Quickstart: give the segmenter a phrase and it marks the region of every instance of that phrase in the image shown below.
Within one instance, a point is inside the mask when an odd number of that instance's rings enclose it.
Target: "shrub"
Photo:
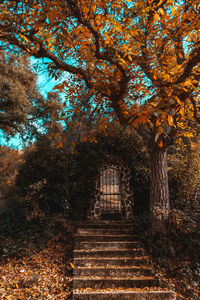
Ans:
[[[68,179],[66,153],[62,148],[58,149],[49,142],[48,138],[43,137],[35,146],[27,150],[25,154],[25,160],[19,170],[19,173],[17,177],[16,183],[20,188],[20,192],[21,198],[24,203],[27,216],[31,218],[38,216],[41,218],[46,218],[47,216],[67,209],[66,198],[67,200],[67,181]]]
[[[50,215],[64,211],[68,217],[79,219],[85,219],[87,215],[90,204],[94,200],[95,190],[95,178],[98,173],[98,168],[109,160],[111,156],[122,158],[131,170],[133,190],[134,191],[135,203],[134,209],[136,214],[142,211],[148,206],[149,179],[148,166],[148,157],[145,151],[141,140],[134,134],[123,133],[119,130],[114,134],[104,135],[98,134],[94,141],[83,141],[76,144],[72,153],[68,151],[68,147],[57,148],[55,144],[51,143],[47,135],[42,138],[31,148],[26,151],[24,164],[20,167],[17,183],[20,187],[21,191],[21,196],[25,205],[28,218],[45,218]]]

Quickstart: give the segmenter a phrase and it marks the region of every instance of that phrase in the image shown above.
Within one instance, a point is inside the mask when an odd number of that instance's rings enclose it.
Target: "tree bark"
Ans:
[[[168,177],[167,154],[167,149],[159,148],[154,142],[149,149],[151,161],[151,172],[150,195],[150,209],[149,218],[151,234],[154,236],[159,235],[157,236],[164,235],[166,222],[168,218],[169,212],[169,194]]]

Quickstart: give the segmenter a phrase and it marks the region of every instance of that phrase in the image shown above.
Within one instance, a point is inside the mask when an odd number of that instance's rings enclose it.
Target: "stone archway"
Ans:
[[[111,217],[118,211],[121,219],[129,220],[133,219],[133,213],[132,209],[133,205],[133,193],[130,184],[131,174],[130,176],[131,171],[121,159],[114,157],[112,157],[109,161],[99,167],[99,172],[95,179],[96,186],[95,201],[90,209],[89,218],[97,220],[103,219],[106,213]],[[106,177],[106,173],[112,175],[111,179],[107,179],[107,182],[102,176]],[[109,189],[114,190],[108,193]],[[108,188],[107,184],[112,185]],[[102,187],[102,182],[103,184],[104,187]]]

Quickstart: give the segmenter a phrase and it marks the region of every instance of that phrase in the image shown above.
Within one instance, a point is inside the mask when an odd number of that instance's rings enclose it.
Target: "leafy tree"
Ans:
[[[30,66],[27,55],[19,55],[17,56],[11,53],[6,53],[5,51],[1,51],[0,54],[0,98],[0,129],[8,136],[12,136],[19,132],[20,134],[24,133],[25,127],[27,128],[30,123],[33,117],[34,106],[40,97],[37,89],[36,82],[36,75],[31,71]]]
[[[43,135],[47,135],[48,138],[54,137],[58,139],[53,139],[52,138],[51,143],[58,143],[59,141],[59,136],[63,130],[62,120],[61,113],[63,109],[63,106],[61,102],[61,99],[58,93],[54,92],[49,92],[47,98],[47,100],[42,99],[42,101],[38,102],[38,104],[37,109],[35,114],[36,118],[38,121],[39,125],[39,129],[36,136],[38,141]]]
[[[54,77],[59,77],[62,72],[72,73],[72,80],[64,82],[57,87],[61,92],[65,87],[75,113],[83,108],[89,113],[94,115],[106,113],[111,119],[117,117],[122,126],[131,125],[142,135],[148,149],[151,160],[151,180],[150,219],[153,233],[162,231],[169,212],[169,198],[167,164],[167,149],[174,141],[179,124],[188,108],[192,107],[195,119],[199,121],[199,88],[200,72],[199,65],[200,59],[199,32],[199,0],[191,1],[161,0],[136,0],[132,2],[128,0],[113,1],[99,0],[92,1],[82,0],[50,0],[38,1],[30,0],[26,1],[1,1],[0,28],[0,39],[17,46],[34,56],[40,58],[44,57],[49,59],[49,71]]]
[[[0,53],[0,124],[0,128],[7,137],[8,138],[15,135],[16,133],[20,133],[20,136],[24,138],[26,137],[30,139],[34,135],[39,131],[43,133],[48,130],[53,126],[58,127],[59,113],[62,109],[62,105],[60,101],[60,98],[57,93],[53,92],[48,94],[47,100],[44,99],[38,90],[36,80],[37,79],[36,74],[32,71],[28,56],[23,53],[7,53],[4,49]]]

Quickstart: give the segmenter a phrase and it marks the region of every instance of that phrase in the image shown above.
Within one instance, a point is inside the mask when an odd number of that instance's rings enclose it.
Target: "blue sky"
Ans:
[[[49,60],[45,59],[37,59],[32,57],[31,56],[30,61],[33,66],[39,64],[39,66],[42,66],[42,71],[37,72],[37,84],[41,94],[45,96],[47,96],[48,92],[52,91],[53,88],[59,81],[49,77],[48,75],[48,71],[47,66],[45,63]],[[61,96],[62,98],[62,95]]]

